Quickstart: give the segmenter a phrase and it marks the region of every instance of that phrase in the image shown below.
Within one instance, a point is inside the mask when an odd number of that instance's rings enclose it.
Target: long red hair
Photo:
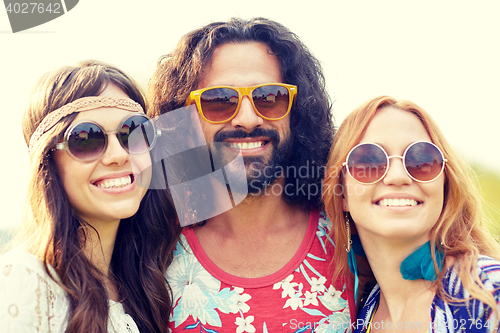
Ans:
[[[445,258],[454,264],[465,288],[471,295],[489,305],[497,315],[496,303],[491,293],[485,289],[478,276],[475,267],[480,254],[500,259],[500,246],[485,228],[485,217],[482,207],[482,200],[477,188],[473,171],[454,151],[447,142],[436,124],[427,112],[417,105],[409,101],[397,100],[388,96],[381,96],[370,100],[353,111],[344,121],[336,134],[333,146],[327,163],[323,195],[326,213],[333,225],[331,232],[337,246],[334,256],[335,268],[335,277],[352,277],[348,264],[346,252],[343,248],[347,242],[347,234],[342,203],[343,195],[343,170],[342,163],[346,160],[348,152],[359,143],[373,117],[384,107],[391,107],[412,113],[419,118],[434,144],[439,147],[448,161],[445,167],[444,203],[441,215],[430,232],[431,249],[437,247],[445,253]],[[442,290],[442,281],[445,273],[442,269],[436,280],[438,297],[455,301]],[[432,256],[437,270],[434,250]]]

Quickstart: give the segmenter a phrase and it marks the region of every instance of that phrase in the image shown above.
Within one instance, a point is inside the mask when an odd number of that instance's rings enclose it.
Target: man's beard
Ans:
[[[288,165],[291,154],[293,143],[293,139],[290,133],[285,137],[280,138],[278,131],[273,129],[267,129],[257,128],[249,133],[242,130],[219,132],[214,137],[214,142],[220,143],[228,139],[235,138],[237,139],[257,137],[265,137],[269,139],[268,144],[272,146],[271,154],[269,157],[263,156],[249,156],[243,157],[247,176],[248,194],[253,195],[263,194],[266,187],[273,183],[276,179],[282,175]],[[223,161],[224,166],[234,159],[234,154],[225,154],[222,150],[227,151],[226,145],[216,144],[211,154],[219,156]]]

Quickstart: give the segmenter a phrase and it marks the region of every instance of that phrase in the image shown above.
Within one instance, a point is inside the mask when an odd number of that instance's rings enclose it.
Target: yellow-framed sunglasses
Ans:
[[[194,100],[201,116],[208,122],[218,124],[230,121],[236,116],[239,110],[243,96],[248,96],[256,113],[264,119],[273,121],[282,119],[288,115],[295,100],[298,88],[294,85],[279,83],[268,83],[249,87],[215,86],[192,91],[186,101],[186,105],[190,105]]]

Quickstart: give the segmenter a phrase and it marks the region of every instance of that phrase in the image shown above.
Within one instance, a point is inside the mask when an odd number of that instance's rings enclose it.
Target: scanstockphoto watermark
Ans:
[[[499,322],[496,318],[484,320],[480,318],[474,319],[473,317],[468,319],[452,319],[445,322],[432,322],[430,321],[426,323],[418,322],[398,322],[396,323],[380,321],[370,321],[361,319],[357,319],[353,326],[352,325],[353,330],[364,329],[371,325],[371,328],[376,329],[394,329],[407,331],[408,330],[421,330],[425,328],[429,330],[439,331],[442,329],[451,329],[454,331],[485,330],[492,331],[498,328]]]
[[[398,322],[394,324],[392,322],[376,321],[366,321],[362,319],[358,319],[354,322],[331,323],[324,320],[316,322],[304,322],[293,319],[289,321],[289,327],[292,329],[314,329],[315,332],[318,328],[325,329],[330,329],[336,331],[346,331],[349,327],[352,331],[364,329],[371,325],[371,329],[395,329],[407,331],[408,330],[421,330],[425,325],[421,322]],[[432,327],[432,323],[428,322],[426,327]]]
[[[327,322],[325,319],[317,322],[308,322],[300,321],[296,319],[291,319],[288,325],[290,329],[303,331],[313,329],[312,331],[316,331],[319,328],[327,330],[340,331],[345,331],[351,326],[352,326],[350,322],[336,322],[338,323]]]
[[[248,166],[251,172],[255,178],[259,178],[263,177],[270,178],[277,178],[281,176],[285,176],[287,178],[314,178],[319,177],[325,174],[326,168],[325,166],[316,164],[314,161],[311,164],[308,160],[306,164],[299,167],[293,166],[281,167],[283,166],[275,166],[265,165],[261,162],[253,162]]]
[[[65,14],[72,9],[78,4],[79,0],[31,0],[27,1],[19,0],[4,0],[5,10],[6,10],[13,33],[19,32],[25,30],[38,26],[57,18]]]
[[[307,160],[307,164],[299,167],[294,166],[280,167],[282,166],[275,167],[267,165],[263,166],[261,162],[252,162],[249,166],[251,176],[248,180],[250,191],[250,195],[256,196],[265,195],[274,195],[301,196],[310,199],[322,194],[327,195],[336,195],[343,196],[348,193],[351,194],[362,195],[365,191],[365,186],[357,183],[343,184],[338,183],[325,185],[323,180],[315,183],[309,183],[301,181],[301,179],[307,179],[322,178],[326,171],[326,167],[315,164],[310,164]],[[282,176],[289,181],[285,185],[275,182],[263,188],[259,186],[260,178],[277,179]],[[345,169],[341,168],[340,170],[333,168],[329,168],[328,173],[333,174],[340,172],[345,173]]]
[[[155,118],[155,125],[161,132],[151,152],[152,181],[139,185],[154,190],[169,189],[181,225],[184,226],[203,221],[232,209],[245,200],[248,196],[271,195],[287,195],[291,197],[307,197],[314,200],[323,194],[342,195],[347,191],[359,194],[364,193],[364,187],[359,185],[348,188],[339,184],[326,186],[322,181],[324,174],[335,175],[336,171],[345,172],[345,167],[341,170],[326,169],[325,165],[319,165],[312,161],[306,161],[304,166],[290,166],[280,167],[280,158],[265,161],[263,157],[245,158],[240,150],[232,148],[228,150],[224,142],[207,143],[202,128],[199,116],[196,108],[184,107],[169,112]],[[141,141],[142,133],[138,127],[139,135],[130,135],[129,141],[135,138]],[[287,181],[273,181],[281,177]]]
[[[398,322],[396,323],[380,321],[370,321],[361,319],[357,319],[355,323],[352,326],[352,331],[360,329],[366,329],[370,324],[372,329],[394,329],[407,331],[408,330],[421,330],[426,327],[430,331],[436,331],[452,329],[454,331],[485,330],[492,331],[498,328],[499,322],[496,318],[484,320],[480,318],[476,319],[470,318],[468,319],[454,319],[444,322],[433,322],[429,321],[428,323],[416,322]]]
[[[362,319],[357,319],[354,326],[354,329],[364,329],[369,326],[373,329],[387,329],[410,330],[421,330],[424,328],[424,324],[421,322],[398,322],[396,323],[380,321],[366,321]],[[428,322],[426,327],[431,327],[432,322]]]

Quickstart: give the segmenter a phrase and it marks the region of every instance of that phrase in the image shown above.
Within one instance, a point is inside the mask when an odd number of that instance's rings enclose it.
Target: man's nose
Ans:
[[[254,128],[263,124],[265,120],[259,116],[256,112],[248,96],[243,96],[240,107],[236,116],[231,120],[231,124],[235,127],[241,127],[250,130]]]

